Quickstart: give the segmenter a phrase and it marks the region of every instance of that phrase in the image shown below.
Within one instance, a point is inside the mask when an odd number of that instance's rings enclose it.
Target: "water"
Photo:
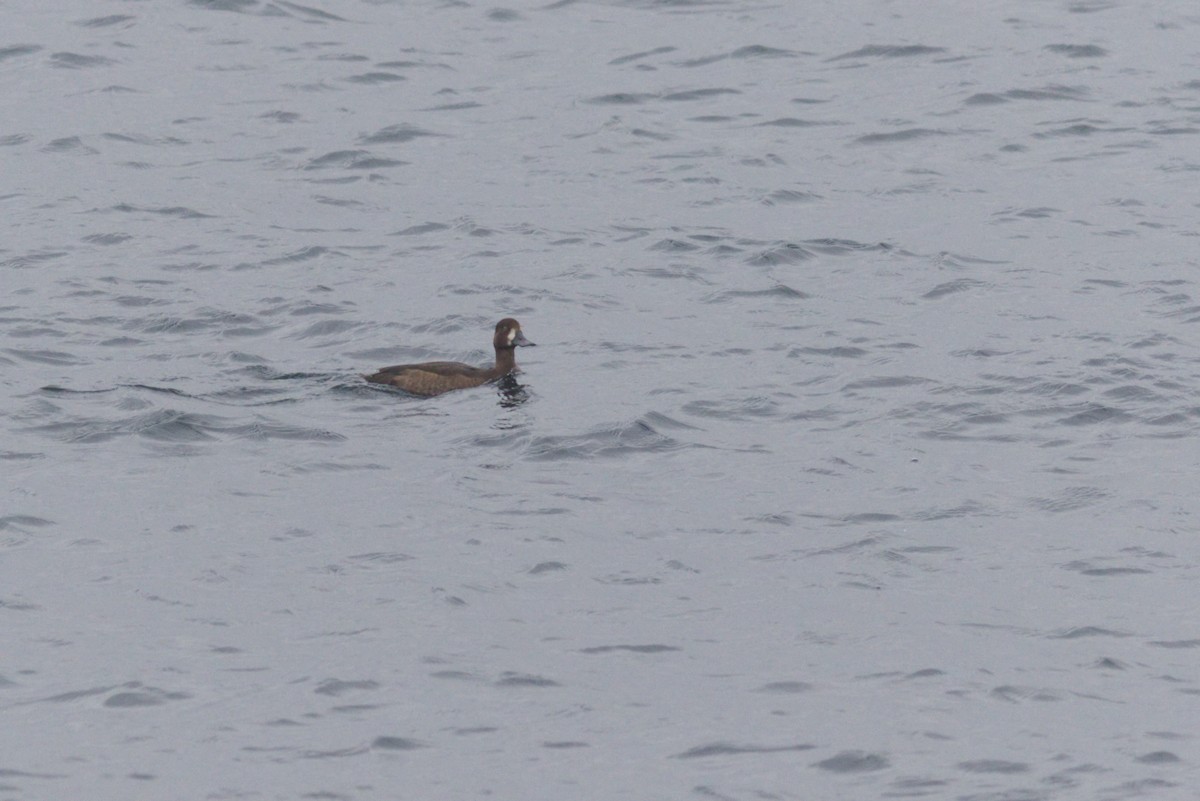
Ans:
[[[1008,1],[983,7],[892,3],[570,2],[503,8],[484,4],[211,0],[166,4],[78,1],[0,10],[2,269],[3,506],[0,510],[0,799],[261,798],[836,798],[1073,799],[1192,798],[1197,779],[1194,444],[1200,412],[1194,241],[1199,19],[1180,4]],[[400,361],[443,358],[487,362],[491,326],[511,314],[540,347],[521,351],[519,385],[419,399],[362,383],[360,373]]]

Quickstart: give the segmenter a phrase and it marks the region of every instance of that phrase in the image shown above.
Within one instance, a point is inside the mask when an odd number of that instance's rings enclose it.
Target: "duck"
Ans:
[[[495,366],[477,367],[457,362],[431,362],[390,366],[363,377],[370,383],[393,386],[414,395],[430,397],[454,390],[476,387],[507,376],[517,370],[515,359],[515,347],[536,345],[524,336],[518,321],[512,318],[505,318],[496,323],[493,341],[495,356]]]

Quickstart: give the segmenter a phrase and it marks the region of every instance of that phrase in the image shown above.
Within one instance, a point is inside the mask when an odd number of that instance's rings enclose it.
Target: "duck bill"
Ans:
[[[536,346],[536,344],[527,339],[522,332],[518,331],[513,341],[513,345],[524,346]]]

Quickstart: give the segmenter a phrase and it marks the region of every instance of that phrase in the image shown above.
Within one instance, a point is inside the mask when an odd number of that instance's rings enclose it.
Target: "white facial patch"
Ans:
[[[508,332],[507,339],[510,345],[514,341],[517,334],[517,330],[513,329]]]

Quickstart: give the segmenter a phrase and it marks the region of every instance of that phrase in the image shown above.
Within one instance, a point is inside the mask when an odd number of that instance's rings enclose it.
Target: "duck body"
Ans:
[[[431,362],[390,366],[364,377],[368,382],[392,386],[416,395],[430,397],[454,390],[476,387],[501,378],[517,370],[514,350],[519,346],[531,346],[535,344],[525,338],[517,321],[511,318],[505,318],[496,325],[493,341],[496,357],[494,366],[477,367],[458,362]]]

